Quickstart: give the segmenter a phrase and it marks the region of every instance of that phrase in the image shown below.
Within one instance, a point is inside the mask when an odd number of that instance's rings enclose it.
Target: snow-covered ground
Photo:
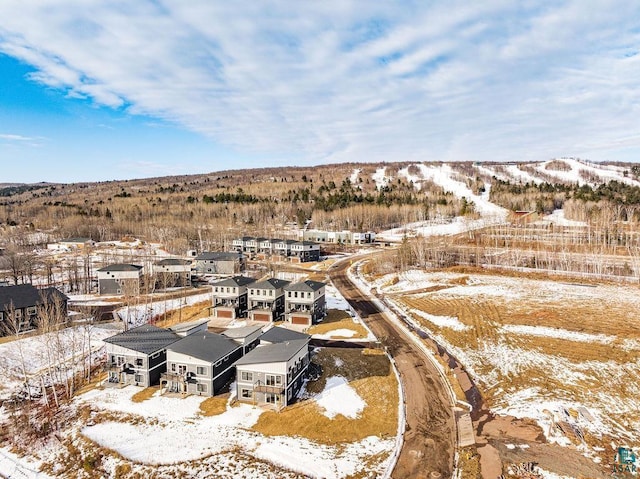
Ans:
[[[383,188],[392,180],[392,176],[386,176],[386,167],[382,167],[377,169],[375,173],[371,176],[374,181],[377,189]]]
[[[323,391],[313,398],[322,409],[325,416],[332,419],[339,414],[351,419],[356,419],[360,414],[366,405],[366,403],[348,383],[346,379],[340,376],[335,376],[327,379],[326,385]]]
[[[264,436],[250,429],[265,410],[245,404],[236,404],[217,416],[206,417],[199,415],[199,406],[204,398],[195,396],[183,398],[156,396],[141,403],[131,402],[131,396],[138,390],[130,386],[122,389],[93,390],[78,400],[91,406],[93,410],[105,410],[145,417],[143,421],[107,421],[84,427],[82,433],[100,445],[116,451],[128,460],[149,464],[172,464],[177,462],[194,461],[239,447],[244,453],[311,477],[345,477],[358,471],[364,458],[377,454],[389,453],[394,441],[372,437],[340,447],[321,445],[303,438],[282,436]],[[330,418],[340,413],[346,417],[355,417],[364,408],[364,403],[354,390],[337,379],[331,378],[326,387],[316,400]],[[246,468],[252,467],[248,461]]]
[[[640,295],[635,287],[608,285],[591,286],[530,279],[414,270],[402,274],[383,276],[370,284],[388,295],[387,299],[415,318],[416,325],[425,331],[460,361],[486,392],[494,413],[534,419],[541,427],[549,441],[567,445],[572,441],[552,425],[565,421],[596,437],[609,436],[622,445],[640,436],[640,423],[636,413],[640,408],[640,386],[635,379],[640,373],[640,335],[619,331],[633,331],[635,313],[640,307]],[[591,313],[578,322],[554,319],[553,311],[561,311],[566,304],[566,309],[599,307],[606,315],[598,319]],[[465,316],[436,314],[429,310],[439,304],[456,304],[457,299],[465,304],[457,310]],[[419,304],[426,304],[423,310],[405,305],[399,294],[404,291],[415,291],[410,297]],[[505,310],[519,313],[517,321],[506,317],[491,304],[514,305]],[[558,342],[556,355],[553,348],[542,349],[546,338]],[[582,444],[585,454],[598,460],[597,451]],[[587,354],[590,348],[605,348],[601,357]],[[553,318],[555,327],[539,323],[538,318]],[[605,319],[610,326],[598,326]],[[605,351],[610,348],[611,358]],[[470,339],[473,331],[478,335]]]
[[[566,219],[564,214],[564,210],[560,209],[556,209],[549,215],[544,216],[542,219],[533,224],[540,224],[544,225],[553,224],[560,226],[567,226],[586,227],[587,225],[585,222]]]

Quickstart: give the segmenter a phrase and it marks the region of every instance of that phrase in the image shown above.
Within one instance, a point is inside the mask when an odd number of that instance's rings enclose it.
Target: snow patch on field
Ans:
[[[355,390],[350,386],[345,378],[340,376],[335,376],[327,379],[324,390],[314,397],[317,404],[324,410],[323,414],[330,419],[332,419],[339,414],[351,419],[356,419],[360,414],[366,405],[365,401],[361,398]]]
[[[593,342],[605,344],[609,344],[615,341],[617,337],[601,334],[592,334],[573,331],[563,329],[538,326],[516,325],[505,325],[500,328],[502,332],[543,337],[548,337],[557,339],[561,339],[580,342]]]
[[[357,333],[353,330],[341,328],[343,329],[339,329],[333,330],[323,334],[314,334],[312,338],[321,339],[345,338],[351,338]]]
[[[82,397],[94,409],[111,410],[144,416],[145,420],[131,423],[110,421],[83,428],[82,433],[100,445],[113,449],[128,459],[146,464],[169,464],[201,459],[212,454],[220,454],[238,447],[246,453],[311,477],[344,477],[358,472],[364,458],[389,451],[393,448],[393,440],[383,440],[372,437],[347,445],[343,448],[321,445],[302,438],[281,436],[266,437],[249,429],[257,420],[264,410],[244,404],[234,405],[218,416],[206,417],[198,415],[198,407],[204,398],[192,396],[183,399],[155,396],[142,403],[133,403],[130,399],[137,389],[130,386],[119,390],[93,391]],[[359,404],[360,398],[350,386],[343,384],[345,378],[330,378],[323,394],[328,402],[327,408],[336,414],[342,414],[348,417],[359,414],[364,406]]]
[[[344,298],[333,285],[325,285],[325,297],[327,309],[336,309],[340,310],[347,311],[351,309],[348,302]]]
[[[454,317],[444,316],[437,316],[426,313],[416,309],[410,309],[409,311],[413,313],[439,327],[449,328],[457,331],[461,331],[465,330],[470,329],[470,326],[463,324],[465,323],[460,322],[458,318]]]

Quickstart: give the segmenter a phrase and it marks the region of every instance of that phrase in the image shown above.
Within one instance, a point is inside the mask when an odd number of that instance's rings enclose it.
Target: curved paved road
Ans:
[[[432,472],[439,472],[443,478],[451,477],[452,473],[456,443],[456,429],[450,397],[447,388],[435,367],[419,348],[405,337],[403,332],[380,311],[377,306],[352,283],[347,276],[348,261],[342,261],[331,268],[329,272],[333,283],[385,346],[395,361],[405,390],[406,412],[406,427],[403,446],[397,463],[392,475],[393,479],[412,478],[430,478]]]

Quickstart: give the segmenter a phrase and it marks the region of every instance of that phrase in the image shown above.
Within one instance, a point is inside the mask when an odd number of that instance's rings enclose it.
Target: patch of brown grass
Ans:
[[[325,334],[340,329],[345,329],[356,332],[351,336],[347,336],[333,335],[334,338],[366,338],[368,334],[367,330],[360,323],[354,322],[352,318],[348,316],[348,319],[344,319],[325,323],[325,322],[315,325],[308,329],[308,334]]]
[[[151,398],[155,393],[159,391],[159,386],[153,386],[141,390],[134,394],[131,398],[132,402],[139,403],[147,400]]]
[[[200,411],[200,415],[207,417],[219,415],[225,412],[227,408],[227,403],[229,394],[222,395],[210,397],[201,402],[199,407]]]
[[[107,372],[101,372],[94,377],[90,382],[84,385],[80,388],[76,390],[75,395],[81,395],[94,389],[99,386],[101,382],[105,380],[107,376]]]
[[[166,314],[162,315],[159,320],[154,324],[157,326],[166,328],[178,324],[208,317],[210,316],[210,306],[211,304],[208,300],[191,305],[183,307],[177,310],[168,311]]]
[[[398,384],[387,357],[384,353],[377,354],[375,350],[359,350],[347,348],[324,348],[314,355],[312,361],[321,366],[323,372],[320,378],[307,384],[307,391],[315,395],[324,389],[327,379],[334,376],[343,376],[367,404],[358,418],[350,419],[342,415],[330,419],[323,415],[319,406],[312,399],[304,400],[286,408],[279,412],[269,411],[262,414],[253,429],[265,435],[287,435],[300,436],[324,444],[335,444],[358,441],[372,435],[383,437],[395,436],[397,430]]]
[[[269,436],[282,435],[300,436],[324,444],[334,444],[359,441],[369,436],[390,437],[396,435],[397,427],[398,391],[396,378],[392,373],[386,376],[374,376],[350,382],[350,384],[367,404],[358,418],[350,419],[340,414],[331,419],[324,416],[318,405],[312,399],[299,402],[279,412],[269,411],[261,415],[253,430]]]

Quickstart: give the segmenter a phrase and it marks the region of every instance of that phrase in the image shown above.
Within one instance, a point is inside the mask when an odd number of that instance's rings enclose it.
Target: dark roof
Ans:
[[[194,259],[199,260],[211,260],[220,261],[237,260],[244,256],[240,253],[234,252],[203,252]]]
[[[158,261],[154,264],[159,265],[188,265],[193,261],[189,260],[182,259],[176,258],[167,258]]]
[[[282,288],[290,284],[290,281],[285,280],[276,278],[269,278],[269,279],[252,284],[250,288],[259,289],[275,289]]]
[[[0,311],[8,311],[12,305],[16,309],[20,309],[45,304],[44,300],[53,301],[58,298],[63,302],[67,301],[68,297],[55,288],[38,289],[30,284],[24,284],[12,286],[4,286],[0,288]]]
[[[165,348],[171,344],[182,338],[179,335],[169,330],[146,324],[115,335],[105,339],[105,342],[146,354],[151,354],[157,351]]]
[[[168,329],[173,332],[180,333],[180,332],[185,333],[191,330],[202,326],[203,324],[208,323],[209,319],[204,317],[203,319],[199,319],[187,322],[179,323],[169,327]]]
[[[240,339],[245,338],[249,336],[257,331],[262,329],[262,326],[259,325],[255,326],[246,326],[235,328],[230,328],[221,333],[223,335],[230,338],[235,339]]]
[[[299,242],[296,240],[284,239],[286,240],[281,240],[277,241],[278,244],[282,244],[283,243],[287,245],[289,245]]]
[[[277,238],[273,238],[269,240],[272,244],[279,243],[283,241],[282,239]]]
[[[113,264],[106,266],[99,269],[96,271],[103,272],[107,272],[111,271],[115,272],[132,271],[140,271],[143,267],[139,265],[129,264]]]
[[[290,291],[315,291],[319,290],[326,285],[325,283],[311,280],[305,280],[307,281],[292,284],[285,287],[285,290]]]
[[[177,353],[188,355],[209,362],[214,363],[240,347],[238,343],[222,335],[209,332],[203,332],[190,335],[172,344],[167,349]]]
[[[285,328],[276,326],[272,328],[260,336],[260,340],[271,343],[280,343],[290,341],[300,340],[304,340],[309,341],[312,336]]]
[[[308,346],[308,341],[304,340],[294,340],[281,343],[265,345],[259,346],[248,353],[236,361],[235,365],[243,365],[263,363],[287,361],[297,354],[303,348]]]
[[[230,286],[239,287],[247,285],[256,281],[254,278],[243,276],[234,276],[229,278],[228,278],[217,281],[210,283],[214,286]]]
[[[267,238],[261,237],[258,237],[254,238],[254,241],[258,243],[269,239]]]
[[[311,241],[307,241],[306,240],[302,241],[296,241],[297,244],[301,244],[305,246],[308,246],[319,245],[319,243]]]

